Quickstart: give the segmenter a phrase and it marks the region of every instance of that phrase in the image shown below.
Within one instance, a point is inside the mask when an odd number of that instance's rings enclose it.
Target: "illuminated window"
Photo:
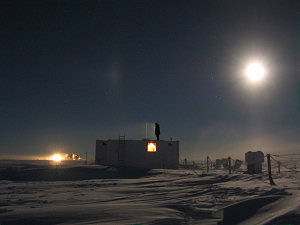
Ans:
[[[156,143],[150,142],[149,141],[147,151],[150,152],[156,152]]]

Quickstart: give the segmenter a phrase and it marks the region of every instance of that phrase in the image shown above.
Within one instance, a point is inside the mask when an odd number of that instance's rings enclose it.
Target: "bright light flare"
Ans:
[[[150,142],[149,141],[147,151],[150,152],[156,152],[156,143]]]
[[[247,68],[246,73],[249,79],[253,81],[257,81],[262,79],[264,75],[264,68],[258,63],[251,63]]]
[[[60,154],[56,154],[54,155],[49,159],[57,162],[59,162],[63,159],[61,155]]]

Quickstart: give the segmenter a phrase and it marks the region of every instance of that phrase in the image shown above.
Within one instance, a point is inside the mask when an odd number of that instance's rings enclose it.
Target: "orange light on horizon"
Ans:
[[[150,152],[156,152],[156,143],[150,142],[149,141],[147,151]]]
[[[54,155],[49,159],[57,162],[59,162],[63,159],[61,155],[60,154],[56,154]]]

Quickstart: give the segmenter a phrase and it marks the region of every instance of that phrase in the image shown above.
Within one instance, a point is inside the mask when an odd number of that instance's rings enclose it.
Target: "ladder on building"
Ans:
[[[121,144],[125,144],[125,134],[123,135],[119,135],[119,146]]]

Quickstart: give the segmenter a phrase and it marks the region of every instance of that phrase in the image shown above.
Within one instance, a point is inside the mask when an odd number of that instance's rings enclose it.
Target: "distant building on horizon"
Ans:
[[[251,152],[253,151],[249,151],[245,153],[245,161],[247,164],[247,171],[250,173],[261,173],[262,171],[262,164],[264,161],[264,153],[261,151]]]
[[[125,140],[125,136],[124,138],[120,138],[117,140],[96,140],[95,163],[103,165],[121,167],[129,167],[151,169],[178,169],[179,165],[179,141],[151,140],[146,139],[142,140]]]

